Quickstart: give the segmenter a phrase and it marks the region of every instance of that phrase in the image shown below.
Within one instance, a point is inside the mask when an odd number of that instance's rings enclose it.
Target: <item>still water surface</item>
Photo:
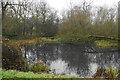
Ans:
[[[81,77],[88,76],[92,76],[96,71],[98,67],[106,67],[110,65],[111,65],[115,66],[119,68],[120,64],[120,55],[117,51],[115,52],[104,52],[98,51],[97,53],[93,51],[93,48],[91,48],[85,45],[77,45],[73,44],[51,43],[39,43],[41,44],[28,45],[24,45],[25,49],[26,50],[22,50],[22,53],[29,63],[32,63],[38,60],[43,62],[49,65],[54,72],[58,74],[66,74],[72,76],[74,76],[72,75]]]

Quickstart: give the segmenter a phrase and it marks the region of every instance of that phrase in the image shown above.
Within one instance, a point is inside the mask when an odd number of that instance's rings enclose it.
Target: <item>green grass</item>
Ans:
[[[78,78],[74,76],[62,75],[57,75],[44,73],[39,74],[31,72],[22,72],[15,70],[6,70],[0,69],[0,73],[2,73],[2,78]]]
[[[0,67],[0,80],[2,79],[2,69]]]
[[[1,72],[0,76],[0,80],[2,79],[5,80],[21,80],[19,79],[24,80],[35,80],[40,78],[45,80],[48,79],[49,80],[50,79],[55,80],[53,79],[57,80],[55,79],[60,80],[100,80],[100,78],[90,78],[92,79],[88,78],[82,78],[73,76],[63,75],[53,74],[41,73],[41,74],[30,72],[23,72],[15,70],[4,70],[0,68],[0,74]],[[104,78],[101,80],[106,80],[108,79],[104,79]]]

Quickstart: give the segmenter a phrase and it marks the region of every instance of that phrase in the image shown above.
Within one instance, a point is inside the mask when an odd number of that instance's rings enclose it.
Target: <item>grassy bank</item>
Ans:
[[[89,78],[90,77],[86,77],[82,78],[73,76],[64,75],[54,74],[45,73],[41,73],[37,74],[39,73],[35,73],[28,71],[30,72],[24,72],[16,70],[9,70],[1,69],[0,67],[0,80],[3,78],[7,78],[10,79],[14,78],[14,80],[20,79],[24,80],[22,79],[27,79],[27,80],[31,79],[34,80],[35,79],[36,80],[36,78],[44,78],[49,79],[50,78],[55,79],[59,79],[57,78],[65,80],[66,79],[71,79],[69,80],[74,79],[78,79],[79,78],[81,80],[89,80]],[[116,67],[110,66],[106,68],[99,68],[99,66],[96,72],[93,76],[95,78],[91,78],[90,80],[100,80],[102,77],[102,80],[111,79],[116,79],[114,78],[119,79],[120,77],[120,69],[119,71]]]
[[[57,75],[44,73],[39,74],[31,72],[22,72],[15,70],[6,70],[0,69],[0,72],[2,75],[0,78],[78,78],[74,76],[62,75]]]
[[[111,48],[109,47],[119,48],[119,44],[118,41],[106,40],[97,40],[95,41],[94,42],[94,43],[97,47],[102,48]]]
[[[55,39],[51,38],[47,38],[43,37],[41,38],[27,39],[20,40],[22,39],[18,40],[13,40],[15,39],[11,40],[8,39],[8,44],[10,44],[12,46],[19,46],[21,44],[30,44],[43,43],[57,43],[61,42],[60,39],[61,38],[53,38]],[[113,40],[95,40],[94,43],[97,47],[102,48],[116,47],[117,49],[119,47],[118,42],[119,41]]]
[[[43,43],[47,42],[48,43],[53,43],[51,42],[55,43],[53,42],[59,42],[59,39],[57,38],[50,38],[40,37],[40,38],[26,39],[17,39],[19,40],[12,39],[14,40],[10,40],[8,41],[12,44],[18,44],[16,43],[21,44],[32,44],[39,43]]]
[[[25,39],[11,39],[11,40],[7,38],[3,38],[1,42],[0,40],[0,43],[6,43],[6,44],[11,46],[18,50],[20,44],[24,44],[22,45],[29,44],[30,45],[38,43],[56,43],[60,42],[59,39],[60,38],[56,38],[48,37],[50,38],[45,37],[41,37],[39,38],[35,38],[27,39],[29,38]]]

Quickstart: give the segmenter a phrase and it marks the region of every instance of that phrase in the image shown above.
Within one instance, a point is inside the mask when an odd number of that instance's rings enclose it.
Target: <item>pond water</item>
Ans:
[[[21,48],[24,59],[25,57],[29,63],[32,63],[38,60],[43,62],[49,65],[53,71],[57,74],[64,74],[72,76],[74,76],[72,75],[80,77],[89,76],[93,76],[93,75],[96,71],[98,67],[106,67],[110,65],[111,65],[115,66],[119,68],[120,64],[120,53],[119,55],[117,51],[111,52],[113,51],[103,52],[98,50],[98,52],[94,51],[96,48],[85,46],[87,45],[80,45],[60,43],[39,43],[41,44],[28,45],[24,45],[24,49]]]

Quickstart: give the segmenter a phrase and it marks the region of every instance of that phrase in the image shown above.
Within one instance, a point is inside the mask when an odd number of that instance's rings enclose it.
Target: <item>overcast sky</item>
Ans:
[[[61,14],[61,12],[65,12],[63,11],[69,9],[70,5],[71,2],[73,5],[77,4],[78,5],[82,4],[84,0],[46,0],[44,0],[48,2],[46,3],[50,4],[48,5],[58,11],[59,14]],[[91,5],[95,7],[103,6],[104,7],[109,7],[107,8],[113,7],[114,8],[115,6],[115,9],[117,5],[118,7],[118,3],[120,0],[86,0],[86,2],[90,2],[93,1]],[[18,1],[16,0],[2,0],[5,1]],[[37,2],[41,0],[33,0],[33,1]]]
[[[72,4],[82,4],[84,0],[44,0],[47,1],[47,2],[52,7],[54,8],[60,12],[61,11],[65,9],[68,9],[70,5],[71,2]],[[118,3],[120,0],[86,0],[86,2],[92,2],[92,6],[104,6],[104,7],[109,7],[110,8],[111,7],[117,6]],[[14,2],[18,0],[3,0],[3,1],[10,1],[11,2],[11,1],[14,1]],[[40,0],[32,0],[36,2],[40,1]],[[21,0],[18,1],[21,1]],[[23,0],[24,1],[24,0]],[[93,2],[92,1],[93,1]]]
[[[79,4],[80,3],[81,4],[84,0],[46,0],[50,6],[54,8],[60,12],[65,9],[69,9],[67,8],[69,7],[71,2],[74,4]],[[117,5],[120,0],[87,0],[85,1],[91,2],[89,1],[93,1],[92,6],[99,6],[110,7],[108,8],[112,7],[117,6]]]

